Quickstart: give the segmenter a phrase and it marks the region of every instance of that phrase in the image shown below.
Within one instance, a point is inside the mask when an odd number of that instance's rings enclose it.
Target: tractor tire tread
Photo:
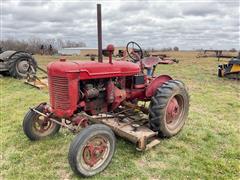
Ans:
[[[186,89],[185,84],[178,80],[169,80],[157,89],[155,94],[152,98],[149,107],[149,120],[150,128],[154,131],[158,131],[160,137],[170,137],[176,134],[176,133],[173,134],[166,130],[164,122],[165,113],[165,109],[169,100],[174,92],[178,91],[182,92],[185,97],[186,95],[186,105],[187,111],[184,117],[187,117],[189,105],[189,96]]]
[[[23,122],[22,127],[23,125],[23,130],[25,134],[30,140],[34,141],[39,140],[44,138],[45,137],[41,137],[35,134],[32,130],[32,125],[31,127],[32,122],[32,120],[37,114],[37,113],[31,110],[29,110],[25,116]],[[60,130],[61,126],[59,124],[55,124],[55,126],[51,133],[47,136],[51,136],[55,134]],[[42,107],[38,106],[39,107],[35,107],[35,109],[41,112],[42,111]]]
[[[14,77],[15,78],[24,78],[23,76],[16,71],[16,64],[20,59],[24,57],[24,58],[32,60],[31,61],[32,66],[34,69],[36,73],[37,64],[36,60],[28,53],[24,52],[18,52],[11,56],[11,57],[8,61],[8,69],[10,76]]]
[[[68,155],[68,159],[70,166],[74,173],[81,176],[82,177],[87,177],[92,176],[104,170],[109,164],[115,152],[116,143],[116,139],[114,134],[112,130],[107,126],[102,124],[93,124],[95,125],[91,125],[83,129],[73,140],[70,146]],[[99,167],[94,171],[96,172],[89,172],[81,168],[79,168],[77,160],[77,157],[79,149],[84,142],[85,142],[87,138],[93,134],[93,132],[95,133],[99,132],[103,132],[103,131],[108,134],[112,141],[111,147],[110,154],[105,162]]]

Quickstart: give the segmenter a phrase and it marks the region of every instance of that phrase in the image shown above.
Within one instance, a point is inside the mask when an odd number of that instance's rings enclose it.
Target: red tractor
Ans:
[[[143,62],[141,58],[138,63],[123,61],[113,61],[112,56],[114,49],[113,45],[109,45],[105,51],[109,57],[109,62],[102,60],[101,35],[101,11],[98,11],[98,45],[99,49],[98,62],[90,61],[68,61],[61,59],[57,62],[53,62],[48,65],[48,74],[50,101],[50,106],[46,103],[42,103],[31,109],[26,115],[23,122],[23,129],[27,137],[31,140],[38,140],[57,133],[61,127],[65,127],[74,132],[79,132],[74,139],[70,146],[68,157],[70,166],[75,173],[81,176],[91,176],[104,170],[110,162],[114,154],[116,141],[114,133],[131,141],[136,144],[138,150],[145,150],[155,145],[159,142],[159,137],[170,137],[177,134],[183,127],[188,114],[189,104],[189,97],[185,86],[181,81],[173,80],[170,76],[166,75],[154,76],[154,68],[149,68],[149,63]],[[148,64],[147,70],[153,71],[147,75],[144,73],[145,69],[144,64]],[[142,51],[140,45],[138,50]],[[100,10],[100,4],[97,9]],[[146,102],[150,102],[149,106]]]

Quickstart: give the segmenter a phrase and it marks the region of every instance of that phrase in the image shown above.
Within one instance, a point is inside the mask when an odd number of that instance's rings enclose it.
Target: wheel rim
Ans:
[[[179,95],[174,95],[169,101],[167,105],[166,112],[166,122],[167,126],[169,129],[173,129],[177,128],[180,123],[182,122],[184,109],[184,102],[183,97]]]
[[[33,132],[39,136],[41,136],[41,137],[49,135],[51,133],[54,126],[54,123],[43,116],[39,115],[38,115],[34,118],[33,122],[32,127]]]
[[[23,60],[19,62],[18,61],[16,69],[19,74],[24,75],[29,71],[30,66],[28,61],[27,60]]]
[[[87,170],[94,170],[101,166],[104,163],[108,156],[110,152],[110,143],[107,137],[103,135],[96,135],[88,140],[82,149],[81,154],[77,157],[80,157],[80,159],[79,159],[83,167]]]

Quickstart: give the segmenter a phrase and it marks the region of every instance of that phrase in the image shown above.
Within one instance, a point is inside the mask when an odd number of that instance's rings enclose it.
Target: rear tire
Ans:
[[[188,115],[189,107],[189,96],[187,91],[184,85],[181,81],[175,80],[172,80],[165,82],[162,86],[157,89],[154,96],[153,96],[149,106],[149,118],[150,128],[154,131],[158,131],[160,137],[171,137],[175,135],[181,130],[185,123],[186,119]]]
[[[89,126],[81,131],[74,139],[71,144],[69,150],[68,158],[71,168],[76,174],[81,176],[86,177],[92,176],[104,170],[110,163],[115,151],[116,138],[113,132],[110,128],[105,125],[99,124],[96,124]]]
[[[23,130],[25,134],[29,139],[33,141],[42,139],[48,136],[51,136],[57,133],[59,130],[61,126],[49,120],[45,120],[44,117],[38,114],[32,110],[29,110],[27,114],[25,116],[23,122]],[[39,105],[41,106],[36,107],[35,109],[41,112],[43,112],[43,106]]]
[[[13,54],[9,60],[8,65],[10,77],[11,76],[15,78],[26,78],[28,74],[36,74],[36,72],[37,64],[35,60],[29,53],[23,52],[18,52],[14,54]]]

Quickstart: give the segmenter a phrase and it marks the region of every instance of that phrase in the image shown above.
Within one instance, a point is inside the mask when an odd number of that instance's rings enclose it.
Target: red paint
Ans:
[[[166,108],[166,120],[167,124],[172,125],[174,125],[178,120],[182,113],[184,108],[183,107],[183,102],[179,97],[175,96],[173,97],[172,97],[168,103],[167,107]]]
[[[113,110],[118,107],[121,103],[122,102],[126,99],[126,92],[125,90],[121,90],[115,86],[113,90],[114,90],[114,103],[113,101],[111,109]]]
[[[115,87],[113,82],[112,81],[111,79],[108,83],[107,88],[107,99],[106,99],[108,104],[110,104],[114,102],[114,87]]]
[[[100,62],[88,61],[74,61],[76,62],[70,61],[62,62],[56,61],[58,62],[53,62],[48,65],[48,75],[51,76],[58,76],[72,78],[72,76],[77,78],[80,80],[94,79],[105,78],[117,77],[130,76],[134,75],[140,72],[140,70],[139,65],[129,62],[115,61],[111,64],[107,62],[99,63]]]
[[[109,63],[104,62],[102,63],[90,61],[89,62],[83,61],[69,62],[71,61],[59,61],[51,63],[48,66],[50,100],[52,111],[57,117],[71,118],[78,108],[91,115],[96,115],[100,113],[105,113],[115,109],[125,100],[133,100],[135,99],[147,101],[153,96],[157,88],[161,86],[165,82],[173,78],[166,75],[160,76],[152,80],[152,78],[147,79],[145,75],[145,83],[140,85],[133,85],[133,76],[141,74],[140,65],[132,62],[114,61],[111,65],[111,59]],[[89,89],[87,93],[83,90],[81,94],[79,90],[81,81],[91,80],[92,79],[104,79],[109,82],[105,86],[105,95],[100,98],[100,91],[95,86],[94,89]],[[110,45],[107,49],[111,51],[114,47]]]
[[[88,125],[88,119],[84,116],[76,116],[71,119],[73,125],[82,127],[83,128],[87,127]]]
[[[172,98],[169,103],[167,107],[167,113],[170,118],[171,116],[171,120],[173,118],[176,118],[179,114],[179,106],[177,101],[176,98]]]
[[[160,59],[161,58],[155,57],[147,57],[143,59],[142,58],[142,62],[145,68],[151,68],[159,63]]]
[[[78,78],[73,75],[72,73],[70,77],[62,77],[52,76],[48,75],[49,86],[50,100],[52,110],[57,116],[62,117],[70,117],[76,109],[77,108],[78,94]]]
[[[81,80],[94,79],[107,78],[118,77],[131,76],[140,72],[140,69],[138,65],[130,62],[116,62],[116,61],[112,64],[104,62],[103,63],[95,62],[89,61],[91,62],[82,62],[80,61],[76,62],[72,62],[68,61],[64,62],[56,61],[58,62],[53,62],[48,65],[48,69],[50,100],[51,106],[53,110],[53,113],[59,117],[71,117],[77,108],[77,104],[79,97],[78,91],[79,81]],[[91,114],[97,114],[97,110],[90,110]]]
[[[146,98],[145,93],[145,89],[126,89],[126,99],[129,100],[139,99],[140,100],[145,100]]]
[[[112,56],[114,52],[114,45],[110,44],[107,46],[107,50],[109,51],[109,63],[112,64]]]
[[[151,81],[147,88],[145,93],[146,97],[150,97],[154,95],[156,90],[165,82],[166,82],[172,79],[170,76],[166,75],[163,75],[159,76]]]
[[[103,156],[107,149],[107,146],[103,139],[100,139],[99,137],[99,141],[96,141],[99,143],[94,142],[94,139],[93,142],[88,142],[88,144],[84,147],[82,155],[83,157],[84,162],[91,167],[95,167],[93,166],[97,164],[97,162],[101,161]]]

